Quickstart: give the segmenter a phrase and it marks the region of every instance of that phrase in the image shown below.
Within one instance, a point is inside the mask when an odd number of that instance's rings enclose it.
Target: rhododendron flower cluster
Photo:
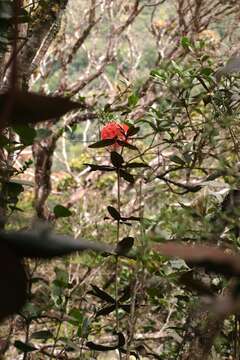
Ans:
[[[128,125],[115,122],[112,122],[108,123],[102,128],[101,133],[101,138],[102,140],[111,139],[116,139],[116,140],[115,144],[114,144],[109,147],[113,150],[114,150],[118,149],[121,145],[118,144],[117,140],[119,140],[127,143],[127,132],[129,128]]]

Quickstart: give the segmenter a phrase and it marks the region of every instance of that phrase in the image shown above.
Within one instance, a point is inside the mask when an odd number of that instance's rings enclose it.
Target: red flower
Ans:
[[[111,139],[116,139],[116,143],[112,145],[111,144],[111,149],[116,150],[118,147],[122,146],[117,143],[117,140],[124,141],[122,142],[127,142],[127,132],[129,128],[128,125],[124,124],[117,123],[115,122],[110,122],[112,123],[108,123],[102,128],[101,133],[101,138],[102,140]]]

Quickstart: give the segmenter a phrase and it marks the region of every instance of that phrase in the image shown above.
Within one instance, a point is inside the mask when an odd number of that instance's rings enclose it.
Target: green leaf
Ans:
[[[53,338],[53,333],[49,330],[39,330],[41,331],[37,331],[33,333],[32,332],[31,338],[34,339],[47,340]]]
[[[16,182],[12,181],[10,182],[9,182],[5,184],[6,190],[9,196],[12,197],[18,197],[20,193],[24,191],[24,187],[20,184]]]
[[[0,3],[0,19],[6,20],[10,20],[13,16],[13,9],[12,7],[13,3],[12,3],[8,0],[1,0]]]
[[[36,136],[35,140],[38,141],[39,141],[48,137],[52,135],[52,131],[50,129],[44,128],[38,128],[40,129],[36,129]]]
[[[69,315],[72,319],[70,319],[67,321],[73,325],[76,325],[77,326],[82,323],[83,319],[83,314],[81,310],[76,308],[74,308],[70,310]]]
[[[182,165],[186,165],[185,164],[184,160],[180,158],[180,157],[176,155],[172,155],[171,157],[170,155],[170,160],[174,162],[175,163]]]
[[[2,134],[0,134],[0,147],[4,147],[8,146],[9,142],[9,139]]]
[[[131,94],[128,98],[128,106],[133,107],[137,104],[139,100],[139,96],[135,93]]]
[[[203,68],[202,68],[200,72],[202,75],[208,76],[212,74],[213,74],[213,70],[211,68],[207,67]]]
[[[190,50],[190,49],[192,46],[190,39],[187,37],[185,36],[181,38],[181,46],[185,49]]]
[[[67,208],[63,206],[58,204],[58,205],[55,206],[53,212],[54,210],[55,217],[57,218],[68,217],[72,215],[72,212]]]
[[[14,131],[19,135],[20,139],[20,140],[24,145],[29,146],[27,145],[32,145],[34,141],[36,134],[36,133],[35,129],[27,125],[21,124],[21,125],[13,127]]]
[[[112,145],[116,143],[116,139],[104,139],[106,140],[101,140],[92,144],[87,147],[91,148],[101,148],[106,147]]]

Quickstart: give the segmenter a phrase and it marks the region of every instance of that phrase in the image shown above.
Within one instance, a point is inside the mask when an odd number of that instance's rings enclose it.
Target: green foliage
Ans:
[[[150,73],[153,95],[158,95],[151,106],[140,117],[136,116],[143,100],[142,86],[147,67],[155,63],[156,49],[143,44],[142,48],[149,47],[137,69],[133,85],[127,77],[119,86],[113,81],[120,67],[122,72],[129,70],[128,49],[126,43],[116,55],[117,62],[107,65],[106,73],[117,89],[112,103],[103,90],[101,94],[94,90],[94,85],[79,95],[78,104],[65,98],[10,91],[0,96],[0,111],[3,115],[9,103],[11,108],[2,119],[5,130],[0,136],[0,144],[7,156],[6,164],[0,164],[1,188],[0,204],[9,222],[8,227],[11,231],[1,230],[1,272],[0,285],[3,296],[0,305],[0,321],[16,312],[24,325],[21,336],[12,342],[19,353],[25,357],[32,352],[37,356],[77,358],[97,358],[99,352],[118,351],[124,356],[128,353],[136,357],[177,359],[186,341],[190,341],[191,319],[202,295],[207,298],[213,309],[216,300],[216,313],[224,310],[224,306],[229,306],[228,313],[233,313],[238,303],[239,287],[239,257],[214,248],[197,246],[207,242],[238,250],[239,246],[239,179],[239,148],[237,139],[239,134],[239,77],[228,74],[217,84],[215,76],[215,59],[209,52],[208,43],[190,36],[184,36],[180,39],[178,51],[182,56],[173,60],[162,60]],[[56,235],[47,227],[36,224],[30,229],[33,196],[36,208],[39,192],[44,202],[50,193],[43,217],[56,223],[57,230],[70,236]],[[2,1],[0,5],[0,45],[9,44],[13,21],[12,2]],[[62,126],[49,121],[79,108],[97,113],[98,124],[76,124],[75,118],[67,118]],[[118,122],[130,125],[125,140],[115,138],[100,140],[97,135],[106,122]],[[20,167],[10,160],[20,157],[22,152],[32,145],[35,153],[36,185],[26,179],[33,159],[24,160]],[[216,341],[215,350],[225,357],[234,325],[230,318]],[[61,65],[59,60],[49,73],[49,89],[54,89],[61,80]],[[76,61],[69,66],[71,79],[77,79],[76,71],[86,65],[87,54],[79,52]],[[236,283],[230,293],[232,302],[221,303],[222,299],[219,295],[228,284],[224,276],[234,278]],[[146,338],[160,331],[162,335],[161,354],[157,353],[159,348],[152,342],[149,348]],[[141,16],[144,21],[154,15],[149,5]],[[99,24],[99,34],[108,34],[107,24]],[[22,11],[17,22],[29,20],[29,14]],[[39,8],[48,9],[49,1],[38,1]],[[52,185],[46,188],[47,175],[52,172]],[[54,167],[44,168],[45,160],[54,161]],[[27,223],[28,230],[16,231],[17,218],[19,228]],[[37,122],[49,120],[45,127],[38,128]],[[63,139],[56,148],[54,142],[58,139]],[[40,261],[54,258],[51,263]],[[92,45],[86,39],[86,49]],[[88,250],[90,254],[82,254],[82,250]],[[137,30],[140,35],[143,23]],[[101,37],[97,41],[104,45]]]

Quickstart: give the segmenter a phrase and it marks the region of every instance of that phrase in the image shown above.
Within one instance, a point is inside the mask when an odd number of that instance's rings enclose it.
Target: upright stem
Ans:
[[[130,356],[130,351],[131,345],[134,339],[134,334],[136,325],[137,317],[136,310],[136,305],[137,293],[140,287],[144,280],[144,271],[142,266],[141,265],[141,261],[137,260],[135,270],[134,268],[135,275],[136,273],[134,286],[132,291],[131,304],[129,323],[129,338],[127,342],[127,347],[126,360],[129,360]],[[144,218],[144,209],[142,205],[143,204],[142,191],[142,180],[140,181],[139,194],[139,200],[140,210],[139,214],[140,218]],[[140,238],[142,242],[141,247],[142,251],[144,249],[143,242],[144,237],[145,233],[144,228],[141,223],[140,228]]]
[[[116,331],[119,332],[119,316],[118,297],[118,256],[116,256],[115,271],[115,292],[116,310]],[[120,177],[119,168],[117,171],[117,209],[119,213],[121,213],[120,196]],[[119,243],[120,233],[120,222],[118,219],[117,224],[117,244]],[[121,360],[122,356],[121,358],[121,353],[119,350],[119,356]]]

